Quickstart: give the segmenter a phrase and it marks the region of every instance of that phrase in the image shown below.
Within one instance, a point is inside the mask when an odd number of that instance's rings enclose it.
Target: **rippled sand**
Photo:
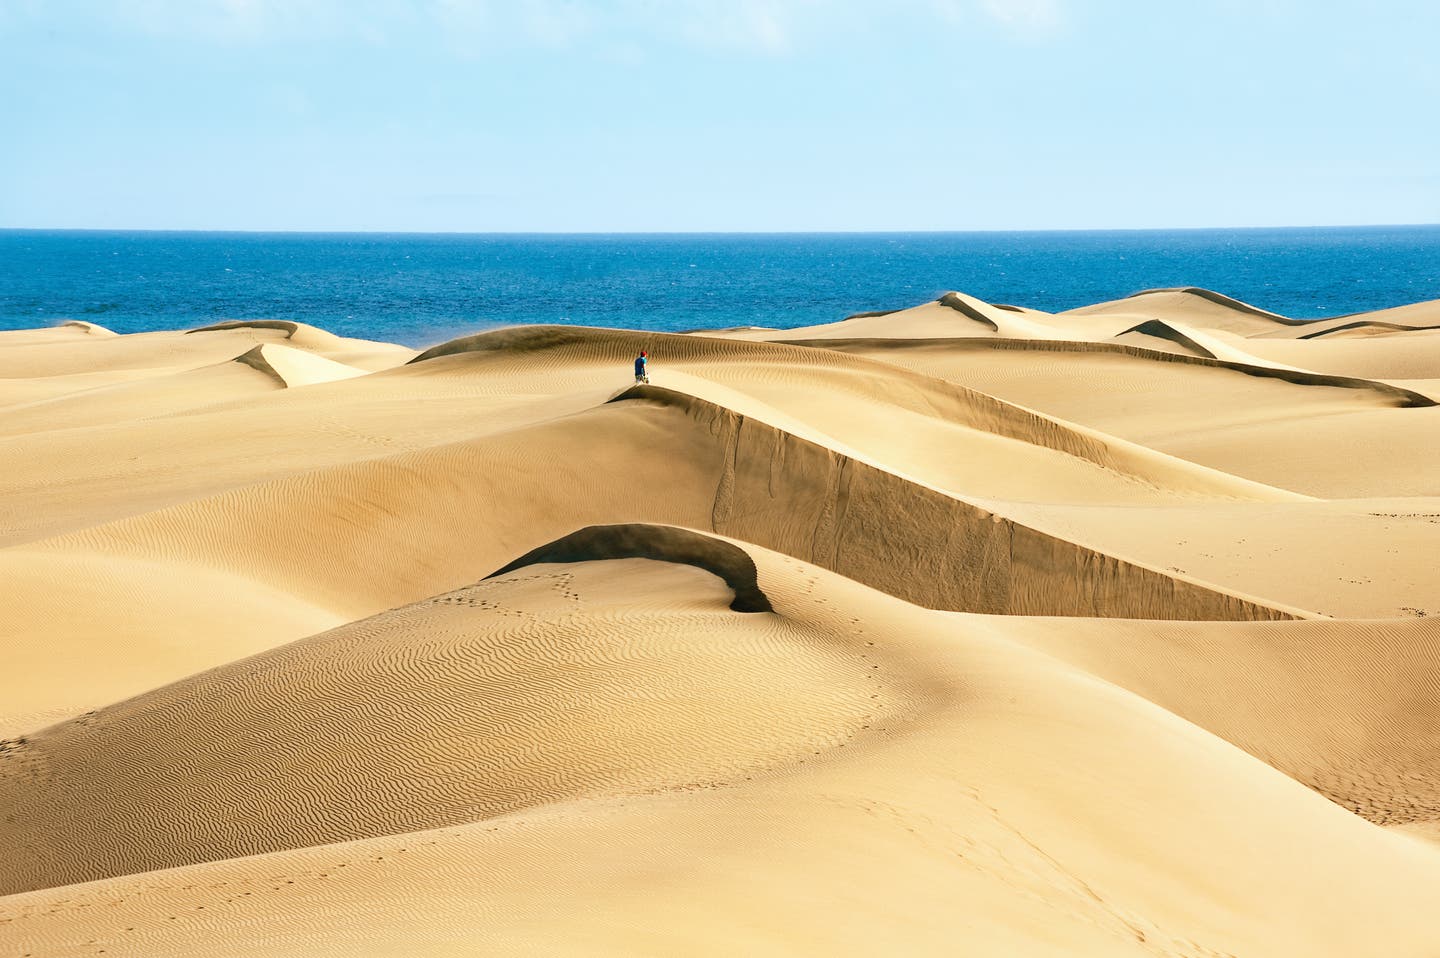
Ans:
[[[688,335],[567,327],[515,327],[415,351],[273,320],[120,337],[90,323],[0,334],[0,649],[0,953],[35,956],[894,954],[1256,956],[1440,954],[1433,900],[1440,874],[1440,575],[1440,301],[1304,324],[1201,290],[1179,288],[1054,315],[954,294],[914,308],[798,330],[735,329]],[[650,352],[651,384],[631,385],[630,358]]]

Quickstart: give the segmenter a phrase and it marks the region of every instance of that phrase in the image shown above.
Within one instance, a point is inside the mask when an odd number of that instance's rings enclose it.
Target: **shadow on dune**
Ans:
[[[1436,406],[1437,402],[1424,394],[1383,381],[1276,367],[1252,365],[1200,355],[1169,352],[1116,342],[995,338],[964,338],[944,341],[947,349],[972,351],[981,350],[1120,354],[1163,363],[1177,363],[1222,368],[1261,378],[1272,378],[1298,385],[1322,386],[1373,391],[1401,408],[1420,408]],[[776,344],[842,351],[858,349],[897,350],[934,347],[937,341],[920,339],[814,339],[810,340],[776,340]],[[1125,330],[1160,337],[1189,348],[1203,349],[1197,344],[1158,320]]]
[[[720,577],[736,593],[730,609],[739,612],[771,612],[773,608],[768,598],[758,585],[756,565],[749,554],[734,544],[686,529],[642,523],[589,526],[531,551],[486,577],[491,579],[531,565],[550,563],[568,563],[625,558],[640,558],[695,566]]]

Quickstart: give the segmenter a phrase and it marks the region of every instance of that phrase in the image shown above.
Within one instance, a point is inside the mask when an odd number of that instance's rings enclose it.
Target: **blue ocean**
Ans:
[[[424,346],[489,326],[519,323],[560,323],[675,330],[751,325],[787,327],[835,321],[855,312],[910,306],[954,288],[990,301],[1057,311],[1163,286],[1203,286],[1295,318],[1319,318],[1440,298],[1440,226],[1168,231],[795,234],[334,234],[0,230],[0,329],[28,328],[78,317],[124,332],[199,325],[227,318],[284,318],[313,324],[340,334]]]

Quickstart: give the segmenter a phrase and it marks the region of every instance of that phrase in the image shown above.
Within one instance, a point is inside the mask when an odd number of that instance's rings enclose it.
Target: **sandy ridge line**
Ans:
[[[1362,319],[1440,302],[1433,300],[1424,300],[1371,310],[1365,310],[1313,319],[1297,319],[1272,312],[1218,292],[1200,287],[1169,287],[1140,290],[1120,299],[1082,306],[1055,314],[1100,315],[1110,312],[1123,312],[1122,304],[1141,297],[1171,294],[1189,295],[1237,313],[1261,318],[1283,327],[1302,328],[1320,325],[1327,330],[1337,328],[1330,325],[1342,320],[1361,320],[1360,325],[1371,325],[1399,330],[1415,330],[1437,328],[1431,325],[1412,326],[1407,324],[1396,324],[1381,320],[1367,321]]]
[[[321,356],[279,344],[263,343],[230,360],[250,367],[268,376],[282,387],[290,388],[336,381],[371,374],[369,371],[355,368]]]
[[[1381,329],[1399,332],[1416,332],[1440,329],[1440,325],[1408,325],[1383,321],[1368,321],[1361,320],[1344,324],[1331,326],[1324,329],[1298,336],[1297,340],[1314,340],[1336,333],[1357,329]],[[1352,314],[1356,315],[1369,315],[1367,314]]]
[[[103,337],[113,337],[121,335],[101,325],[88,321],[71,319],[55,324],[60,328],[78,328],[88,334]]]
[[[627,399],[678,409],[701,426],[700,437],[722,457],[708,511],[713,531],[813,562],[917,604],[937,608],[994,613],[1200,619],[1306,618],[1314,614],[1225,590],[1075,543],[994,513],[993,506],[967,500],[729,408],[684,393],[644,386],[622,390],[608,403],[549,421],[555,427]],[[327,466],[186,501],[151,514],[128,517],[29,544],[29,548],[98,542],[113,534],[119,542],[142,541],[180,522],[173,510],[204,513],[208,502],[231,512],[253,508],[241,503],[270,502],[294,486],[309,487],[333,477],[350,489],[376,469],[413,473],[420,459],[437,462],[470,449],[470,441],[462,440],[352,463]],[[204,551],[195,560],[238,577],[271,584],[271,579],[248,565],[220,562]],[[178,546],[156,541],[167,555]],[[330,607],[312,595],[307,601]]]
[[[997,323],[978,309],[969,303],[958,292],[950,291],[941,296],[937,301],[941,305],[954,310],[969,318],[986,326],[993,331],[999,332],[999,327]]]
[[[1267,319],[1288,326],[1303,326],[1312,321],[1295,319],[1257,307],[1221,293],[1200,287],[1189,286],[1187,287],[1174,287],[1154,288],[1137,291],[1122,299],[1132,299],[1152,294],[1179,293],[1195,296],[1220,306],[1239,312]]]
[[[593,797],[722,787],[764,774],[789,774],[812,757],[861,739],[878,713],[905,707],[859,649],[783,614],[744,615],[726,608],[730,593],[707,569],[588,561],[577,569],[531,568],[435,595],[204,671],[11,742],[0,769],[0,789],[17,813],[0,822],[12,854],[0,872],[0,895],[182,865],[480,821],[512,812]],[[688,537],[733,561],[740,546],[691,531]],[[656,525],[642,531],[678,541],[689,531]],[[608,531],[591,545],[615,546]],[[126,795],[129,801],[107,802],[100,795]]]
[[[1171,619],[1271,620],[1314,617],[1313,613],[1250,596],[1092,548],[994,511],[994,506],[949,493],[875,463],[831,449],[759,419],[684,393],[648,384],[624,389],[610,403],[638,401],[676,407],[705,424],[726,449],[724,470],[717,487],[712,522],[716,533],[809,561],[923,607],[1001,614]],[[792,537],[776,533],[765,512],[754,508],[762,485],[773,489],[772,463],[793,464],[808,484],[825,488],[819,520],[810,533]],[[867,548],[857,539],[872,536]]]
[[[840,343],[930,345],[953,340],[835,340],[753,341],[663,333],[646,333],[591,327],[538,326],[492,331],[442,344],[412,359],[409,366],[441,358],[515,351],[525,354],[549,354],[551,364],[577,356],[620,360],[631,350],[647,349],[679,364],[687,361],[739,363],[751,358],[767,361],[792,359],[809,366],[817,363],[845,370],[893,378],[914,387],[931,404],[925,411],[956,424],[1061,453],[1146,482],[1150,467],[1184,471],[1191,480],[1204,477],[1213,485],[1225,486],[1231,494],[1305,499],[1309,497],[1212,469],[1092,428],[1055,417],[965,385],[868,356],[853,355],[824,345]],[[1017,340],[963,340],[953,342],[1029,342]],[[1135,353],[1143,359],[1153,354],[1142,350]],[[890,464],[876,463],[879,468],[894,471]],[[1430,399],[1413,393],[1426,404],[1435,405]],[[933,405],[944,403],[943,416]],[[1153,356],[1173,356],[1156,351]]]
[[[958,337],[954,339],[884,339],[880,338],[777,340],[776,344],[842,350],[848,345],[902,349],[913,347],[933,347],[942,343],[948,348],[979,350],[999,350],[1122,354],[1155,361],[1222,368],[1261,378],[1274,378],[1295,384],[1369,390],[1395,401],[1394,405],[1401,408],[1422,408],[1440,405],[1437,401],[1421,393],[1381,381],[1268,366],[1260,366],[1201,356],[1167,352],[1122,343],[1070,340],[1046,340]]]
[[[278,330],[286,333],[286,339],[294,338],[302,329],[313,330],[330,335],[327,331],[294,321],[257,319],[259,320],[229,320],[186,330],[183,334],[188,335],[199,333],[249,328]]]
[[[646,523],[589,526],[533,550],[485,577],[492,579],[535,564],[569,563],[624,558],[642,558],[690,565],[710,572],[723,579],[735,594],[732,611],[750,613],[774,611],[770,601],[758,584],[755,561],[741,548],[733,543],[684,528]]]

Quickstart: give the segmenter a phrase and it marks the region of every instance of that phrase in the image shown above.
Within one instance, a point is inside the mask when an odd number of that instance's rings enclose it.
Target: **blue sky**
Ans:
[[[428,0],[411,3],[323,0],[0,0],[0,227],[509,231],[1037,229],[1440,223],[1440,56],[1440,3],[1200,0],[1185,4],[1120,0],[673,0]]]

